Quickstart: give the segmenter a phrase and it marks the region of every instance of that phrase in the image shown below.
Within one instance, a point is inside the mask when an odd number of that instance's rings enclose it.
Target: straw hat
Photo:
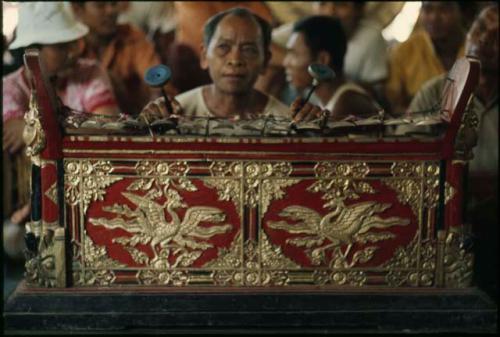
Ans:
[[[19,11],[19,18],[16,30],[16,37],[9,47],[9,49],[15,49],[28,46],[35,43],[42,44],[52,44],[68,42],[76,40],[82,37],[88,33],[88,27],[77,21],[73,16],[64,6],[63,2],[27,2],[20,4]]]

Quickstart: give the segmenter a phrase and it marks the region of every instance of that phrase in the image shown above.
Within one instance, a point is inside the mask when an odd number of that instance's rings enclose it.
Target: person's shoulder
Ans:
[[[422,85],[421,90],[426,90],[424,91],[433,90],[437,90],[441,91],[443,88],[445,84],[447,78],[447,74],[446,73],[434,77],[427,81]]]
[[[15,95],[20,92],[24,92],[25,93],[30,91],[28,84],[23,74],[25,73],[24,67],[20,67],[20,68],[13,72],[3,77],[3,95],[10,95],[14,94]]]
[[[5,76],[3,76],[3,85],[5,86],[6,84],[10,85],[15,84],[17,84],[22,77],[23,67],[20,67],[20,68],[13,72]]]
[[[201,93],[203,86],[200,86],[179,94],[175,96],[175,98],[180,104],[182,100],[183,101],[191,100],[201,95]]]
[[[427,111],[434,112],[431,110],[438,109],[434,107],[441,102],[442,95],[444,86],[446,81],[446,74],[443,74],[432,78],[424,83],[420,89],[413,98],[408,107],[408,111],[412,112],[423,111]]]

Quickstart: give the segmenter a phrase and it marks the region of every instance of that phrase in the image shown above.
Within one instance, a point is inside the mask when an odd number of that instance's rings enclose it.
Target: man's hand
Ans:
[[[170,117],[166,106],[164,97],[160,97],[150,102],[143,108],[139,116],[147,120],[145,121],[151,122],[158,119]],[[183,115],[183,110],[179,103],[175,99],[168,97],[172,106],[174,112],[171,116],[178,115]]]
[[[25,125],[25,120],[18,118],[14,118],[9,120],[4,124],[3,131],[3,151],[7,151],[12,154],[20,150],[25,144],[22,136]]]
[[[302,122],[307,122],[318,118],[327,116],[330,114],[328,110],[323,110],[319,107],[310,103],[305,103],[304,105],[304,100],[299,97],[293,101],[290,107],[291,111],[293,120],[295,123]]]

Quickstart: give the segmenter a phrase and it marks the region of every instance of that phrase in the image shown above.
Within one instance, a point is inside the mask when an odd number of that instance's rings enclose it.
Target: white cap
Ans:
[[[16,49],[22,47],[27,47],[33,44],[52,44],[68,42],[76,40],[86,35],[89,30],[87,26],[77,21],[69,11],[64,6],[63,2],[26,2],[19,5],[19,18],[14,41],[10,44],[9,49]]]

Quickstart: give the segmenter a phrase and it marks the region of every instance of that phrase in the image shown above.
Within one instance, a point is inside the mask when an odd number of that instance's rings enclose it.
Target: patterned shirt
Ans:
[[[83,59],[79,59],[75,70],[65,78],[61,79],[62,83],[56,91],[57,95],[65,105],[77,112],[84,112],[91,113],[100,107],[117,105],[109,80],[106,74],[95,61]],[[25,73],[26,71],[25,66],[3,78],[3,123],[13,118],[23,118],[25,112],[29,109],[30,87]]]

